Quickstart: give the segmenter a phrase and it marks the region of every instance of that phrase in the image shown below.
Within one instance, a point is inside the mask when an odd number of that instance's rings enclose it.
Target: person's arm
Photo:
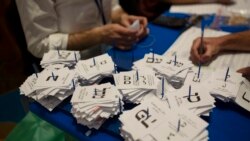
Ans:
[[[205,52],[203,54],[199,54],[199,49],[201,45],[201,38],[196,38],[193,43],[191,50],[191,60],[195,63],[200,63],[198,62],[204,63],[208,62],[212,60],[214,56],[218,55],[220,52],[225,51],[250,51],[250,44],[249,40],[250,34],[250,30],[248,31],[240,32],[218,37],[211,37],[203,38],[203,43]]]
[[[161,0],[161,1],[171,4],[191,4],[206,3],[217,3],[228,4],[232,4],[232,0]]]
[[[250,35],[250,30],[248,31],[247,31],[231,34],[219,37],[218,37],[221,41],[219,46],[221,51],[225,51],[229,50],[236,51],[250,51],[250,41],[249,43]]]
[[[29,51],[35,56],[39,58],[41,58],[45,52],[46,52],[51,49],[66,49],[67,45],[68,38],[68,34],[60,33],[58,33],[57,17],[56,13],[54,9],[54,2],[50,0],[44,0],[40,1],[32,0],[16,0],[16,2],[21,21],[24,33],[25,33],[26,40],[28,48]]]

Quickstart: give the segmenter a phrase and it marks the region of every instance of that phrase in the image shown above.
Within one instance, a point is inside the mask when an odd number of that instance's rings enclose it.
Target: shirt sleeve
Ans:
[[[68,34],[66,33],[59,33],[58,26],[58,18],[54,8],[54,1],[52,0],[16,0],[16,2],[20,17],[23,29],[28,47],[28,50],[35,56],[39,58],[42,58],[43,54],[49,50],[52,49],[65,49],[67,48],[68,38]]]

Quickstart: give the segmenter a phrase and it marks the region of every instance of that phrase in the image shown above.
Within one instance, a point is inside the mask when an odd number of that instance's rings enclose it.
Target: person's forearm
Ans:
[[[100,30],[102,29],[98,27],[90,30],[77,33],[74,33],[69,35],[67,49],[70,50],[84,50],[89,48],[89,47],[97,45],[103,43],[103,37]]]
[[[162,0],[163,2],[171,4],[189,4],[204,3],[214,3],[218,1],[219,0]]]
[[[250,51],[250,41],[249,43],[250,35],[250,31],[244,31],[246,32],[235,33],[228,35],[220,37],[219,36],[219,40],[221,40],[221,45],[220,43],[221,50],[225,50],[223,51],[229,50],[246,51]]]

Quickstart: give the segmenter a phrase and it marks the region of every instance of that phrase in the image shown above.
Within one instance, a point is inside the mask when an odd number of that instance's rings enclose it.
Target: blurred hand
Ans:
[[[236,71],[243,74],[241,75],[250,81],[250,66],[248,67],[239,69],[239,70]]]
[[[125,50],[126,50],[130,49],[133,44],[137,41],[137,34],[136,36],[137,31],[134,31],[123,26],[119,24],[107,24],[102,27],[102,31],[101,32],[103,40],[104,43],[113,44],[120,49]]]
[[[193,42],[193,44],[190,53],[191,54],[190,58],[192,61],[192,62],[196,64],[201,63],[206,63],[210,61],[221,51],[221,47],[219,46],[221,41],[220,42],[220,38],[213,37],[205,38],[204,36],[203,41],[204,52],[203,54],[199,54],[199,49],[201,45],[201,38],[196,38]]]
[[[226,4],[224,5],[229,5],[234,4],[234,1],[232,0],[217,0],[217,3]]]
[[[146,17],[139,16],[135,16],[124,14],[121,17],[121,19],[120,23],[124,26],[128,28],[131,24],[133,24],[134,21],[139,20],[140,24],[140,28],[136,33],[136,41],[138,41],[146,36],[149,32],[147,28],[147,26],[148,22]]]

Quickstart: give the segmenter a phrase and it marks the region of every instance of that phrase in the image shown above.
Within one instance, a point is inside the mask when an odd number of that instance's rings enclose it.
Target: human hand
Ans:
[[[108,24],[101,27],[101,31],[99,31],[102,37],[102,42],[109,44],[113,44],[120,49],[125,50],[129,50],[133,44],[137,41],[136,32],[138,32],[131,29],[129,29],[119,24]]]
[[[193,63],[197,64],[202,63],[206,63],[212,60],[221,50],[220,43],[221,43],[221,39],[216,37],[211,37],[205,38],[204,36],[203,41],[204,52],[203,54],[199,54],[199,50],[201,45],[201,38],[199,37],[194,40],[193,43],[190,53],[190,59],[191,59]]]
[[[234,1],[232,0],[217,0],[217,3],[226,4],[224,5],[229,5],[234,4]]]
[[[133,24],[134,21],[139,20],[140,26],[140,27],[136,34],[136,39],[137,37],[136,41],[138,41],[146,36],[149,32],[149,29],[148,31],[147,26],[148,22],[146,17],[139,16],[135,16],[124,14],[121,17],[121,19],[120,23],[124,26],[128,28],[129,26]]]
[[[241,75],[246,78],[246,80],[247,78],[249,82],[250,80],[250,66],[248,67],[242,68],[236,71],[243,74]]]

